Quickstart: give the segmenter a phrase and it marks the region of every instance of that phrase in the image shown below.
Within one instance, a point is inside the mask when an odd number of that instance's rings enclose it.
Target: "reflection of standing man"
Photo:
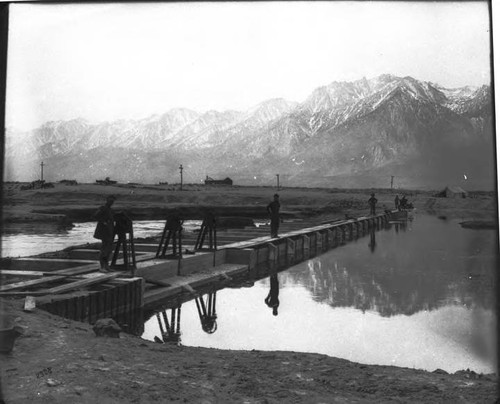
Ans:
[[[278,298],[279,292],[279,284],[277,274],[273,274],[275,275],[270,276],[270,290],[268,295],[265,299],[265,302],[267,306],[273,309],[273,315],[276,316],[278,315],[278,307],[280,303]]]
[[[271,237],[273,238],[278,237],[279,219],[279,213],[280,207],[279,196],[278,194],[274,194],[274,200],[268,204],[267,208],[267,212],[269,213],[271,220]]]
[[[94,218],[98,221],[94,234],[94,238],[100,239],[102,242],[99,258],[100,264],[100,272],[108,272],[110,268],[108,263],[112,250],[114,235],[114,223],[113,212],[111,207],[116,199],[112,194],[106,198],[106,205],[101,206],[94,215]]]
[[[370,215],[374,215],[376,214],[375,211],[376,205],[378,200],[375,198],[375,194],[373,193],[372,192],[371,196],[368,201],[370,208]]]
[[[371,228],[370,231],[370,241],[369,246],[372,253],[374,252],[376,245],[375,229],[373,228]]]

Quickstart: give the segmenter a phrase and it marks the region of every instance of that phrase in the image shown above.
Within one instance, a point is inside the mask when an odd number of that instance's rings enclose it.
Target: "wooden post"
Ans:
[[[270,243],[268,245],[268,260],[272,267],[274,267],[278,262],[278,256],[279,252],[278,251],[278,247]]]
[[[331,228],[327,230],[328,244],[328,248],[333,248],[334,246],[334,235],[335,237],[334,230]]]
[[[287,251],[287,258],[288,264],[293,264],[295,261],[295,246],[296,244],[294,240],[288,238],[286,239]]]
[[[309,259],[311,255],[310,248],[311,243],[309,235],[304,235],[301,237],[302,243],[302,249],[301,249],[303,257],[303,260],[305,260]]]
[[[315,233],[316,239],[316,254],[321,253],[323,250],[323,235],[321,232],[317,232]]]

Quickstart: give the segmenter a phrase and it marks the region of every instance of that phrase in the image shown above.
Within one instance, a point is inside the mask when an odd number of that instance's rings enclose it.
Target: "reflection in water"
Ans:
[[[369,246],[372,253],[375,251],[376,243],[375,230],[376,229],[372,228],[370,230],[370,241]]]
[[[307,273],[302,269],[303,263],[287,271],[288,278],[311,289],[315,300],[326,303],[334,307],[354,307],[361,310],[373,310],[385,317],[399,314],[411,315],[423,310],[432,310],[447,304],[461,304],[469,308],[476,305],[492,310],[495,301],[493,269],[496,265],[494,235],[488,232],[474,233],[461,229],[457,231],[450,225],[435,220],[429,224],[429,218],[424,216],[419,219],[421,225],[412,227],[404,223],[393,223],[394,228],[412,233],[406,237],[396,236],[397,232],[378,232],[378,239],[382,241],[383,249],[373,248],[375,241],[375,233],[370,233],[370,253],[362,253],[356,244],[350,244],[313,259],[312,262],[319,261],[324,265],[309,265]]]
[[[159,311],[152,316],[149,321],[156,317],[158,327],[155,331],[160,331],[161,338],[156,335],[152,336],[154,341],[160,343],[166,343],[181,344],[181,334],[180,327],[182,303],[177,303],[176,306],[170,309],[170,322],[168,319],[168,309]],[[200,323],[201,323],[201,329],[208,334],[213,334],[217,329],[216,296],[216,292],[211,292],[206,295],[205,301],[202,296],[199,296],[194,299],[196,306]]]
[[[168,319],[167,310],[160,312],[155,314],[158,322],[158,327],[160,331],[161,335],[161,339],[156,336],[154,338],[155,342],[166,343],[180,344],[181,338],[180,325],[181,308],[180,306],[171,309],[171,318],[169,323]]]
[[[272,308],[272,312],[274,316],[278,316],[278,308],[280,303],[278,298],[279,292],[279,284],[277,274],[273,274],[275,275],[270,276],[270,290],[268,295],[265,299],[265,303],[268,307]]]
[[[216,321],[217,317],[215,305],[216,305],[216,291],[211,293],[207,294],[206,302],[204,301],[202,296],[198,297],[195,299],[198,312],[203,331],[212,334],[217,330],[217,323]]]
[[[376,233],[376,249],[366,248],[371,233],[360,243],[354,241],[281,272],[259,280],[250,288],[218,290],[217,300],[219,329],[214,335],[200,330],[200,317],[195,302],[184,302],[183,307],[183,345],[230,349],[282,350],[320,353],[363,363],[421,368],[432,371],[438,368],[451,372],[468,368],[477,372],[490,373],[496,370],[496,330],[494,281],[498,248],[494,232],[464,230],[454,221],[440,221],[432,217],[422,216],[413,222],[393,224]],[[281,301],[279,317],[268,316],[268,308],[254,302],[278,300],[278,289]],[[159,327],[149,321],[145,326],[144,338],[152,339]],[[297,333],[297,329],[310,331],[306,333]]]
[[[93,238],[96,222],[85,222],[83,223],[76,223],[73,227],[69,227],[48,223],[9,223],[2,225],[1,234],[2,247],[1,251],[2,257],[24,257],[49,252],[58,251],[66,248],[84,244],[98,242]],[[164,219],[154,221],[134,221],[133,225],[134,233],[134,237],[141,238],[161,235],[165,223]],[[185,230],[191,230],[199,228],[201,223],[200,221],[190,220],[184,223]]]

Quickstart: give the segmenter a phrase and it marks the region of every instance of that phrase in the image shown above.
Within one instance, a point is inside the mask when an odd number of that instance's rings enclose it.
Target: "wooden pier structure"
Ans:
[[[168,299],[177,298],[183,301],[199,297],[199,290],[220,289],[234,279],[240,280],[261,278],[263,273],[289,267],[363,236],[382,227],[396,216],[396,212],[387,211],[376,215],[324,222],[312,219],[280,223],[279,237],[271,238],[269,225],[236,229],[216,230],[216,225],[208,229],[206,223],[197,232],[182,231],[168,255],[168,240],[163,236],[160,244],[136,240],[130,241],[134,247],[134,257],[126,257],[126,250],[120,253],[118,244],[113,259],[117,269],[110,273],[99,273],[98,248],[90,245],[55,253],[58,258],[24,258],[2,259],[0,266],[1,285],[0,297],[13,298],[33,297],[38,307],[67,318],[94,323],[97,319],[106,317],[119,318],[141,310],[151,310],[159,307]],[[138,326],[136,317],[130,318],[124,322],[133,328]],[[204,249],[202,237],[208,234],[210,241]],[[166,222],[165,230],[170,229]]]

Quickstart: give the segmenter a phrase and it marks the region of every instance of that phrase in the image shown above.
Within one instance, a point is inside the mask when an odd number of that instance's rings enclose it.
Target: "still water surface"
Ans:
[[[368,364],[391,365],[430,370],[440,368],[450,372],[468,368],[477,372],[496,373],[496,328],[494,279],[497,256],[496,231],[462,229],[457,221],[444,221],[420,214],[412,223],[396,224],[277,274],[279,304],[276,317],[265,303],[265,299],[273,288],[269,278],[258,281],[251,288],[225,289],[216,292],[217,330],[212,333],[203,332],[195,301],[184,303],[181,307],[180,328],[182,345],[230,349],[280,350],[319,353]],[[161,335],[157,317],[153,316],[145,325],[144,338],[152,340]]]
[[[47,223],[24,223],[6,224],[2,230],[1,257],[24,257],[49,252],[58,251],[68,247],[82,244],[100,242],[93,237],[96,224],[95,222],[86,222],[82,223],[76,223],[73,228],[62,227],[58,225]],[[162,233],[166,221],[133,221],[134,237],[138,238],[155,236]],[[201,221],[193,221],[183,223],[187,231],[201,226]]]
[[[216,292],[217,329],[212,333],[203,332],[194,300],[183,304],[180,325],[181,345],[233,349],[279,350],[320,353],[368,364],[392,365],[433,370],[440,368],[449,372],[469,368],[477,372],[491,373],[496,371],[496,355],[495,274],[497,262],[497,240],[495,231],[462,229],[456,221],[446,221],[420,214],[413,222],[395,224],[279,273],[271,285],[270,278],[259,280],[251,288],[225,289]],[[18,225],[2,228],[2,256],[26,256],[96,241],[92,238],[95,223],[78,223],[72,229],[62,229],[55,226]],[[134,221],[134,233],[137,238],[160,234],[164,221]],[[143,338],[162,337],[156,316],[145,323]],[[272,288],[279,304],[276,317],[264,301]],[[194,222],[188,226],[199,227],[200,223]],[[171,310],[167,310],[170,319]]]

